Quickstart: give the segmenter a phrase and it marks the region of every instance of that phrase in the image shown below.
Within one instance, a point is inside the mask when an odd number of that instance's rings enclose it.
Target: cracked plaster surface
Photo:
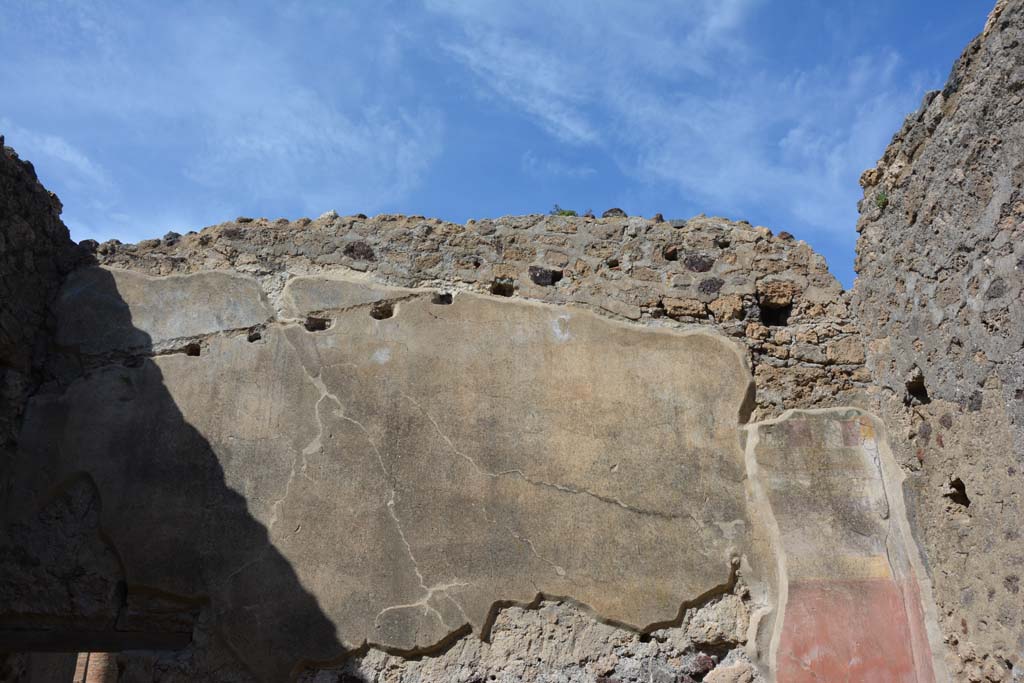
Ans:
[[[859,680],[895,680],[919,683],[949,680],[941,659],[935,655],[942,650],[929,578],[911,534],[901,490],[904,478],[890,451],[881,421],[857,409],[833,409],[788,412],[778,419],[746,426],[748,466],[762,511],[758,521],[771,537],[777,589],[774,607],[761,624],[777,680],[795,682],[849,678]]]
[[[432,291],[393,288],[337,277],[294,277],[272,297],[245,275],[152,278],[97,268],[74,275],[59,299],[58,340],[87,361],[85,372],[62,391],[43,392],[29,404],[27,449],[44,481],[88,474],[104,503],[100,526],[121,554],[128,586],[209,600],[219,638],[258,677],[271,681],[366,651],[395,655],[460,652],[468,636],[488,640],[503,609],[567,597],[610,626],[650,632],[678,623],[686,607],[731,590],[739,570],[750,589],[745,654],[765,675],[797,680],[835,673],[836,661],[852,658],[873,675],[918,671],[917,681],[944,680],[941,665],[930,669],[936,638],[930,589],[907,527],[898,472],[877,420],[853,409],[790,412],[777,420],[744,426],[752,379],[743,353],[717,334],[646,329],[597,317],[587,311],[466,294],[440,304]],[[873,660],[855,635],[859,624],[869,631],[884,623],[895,629],[876,649],[907,640],[911,646]],[[166,287],[173,301],[187,300],[194,286],[215,310],[160,309]],[[105,305],[113,321],[79,315]]]
[[[642,329],[572,309],[463,294],[448,306],[432,303],[432,292],[375,287],[334,278],[294,278],[274,304],[247,277],[218,274],[219,299],[198,317],[188,308],[160,307],[168,287],[173,301],[188,300],[189,288],[210,289],[208,275],[158,279],[98,268],[77,273],[61,295],[64,312],[122,299],[122,335],[90,316],[58,315],[60,344],[90,354],[94,368],[62,394],[39,397],[31,409],[36,452],[51,454],[47,475],[63,468],[90,471],[102,489],[104,529],[116,548],[160,548],[160,553],[124,552],[127,580],[185,596],[209,595],[219,628],[231,648],[255,670],[266,661],[327,661],[366,643],[397,652],[424,652],[467,630],[485,638],[500,604],[531,603],[540,595],[572,597],[607,621],[642,629],[676,620],[681,605],[726,585],[745,544],[744,459],[735,433],[753,381],[743,355],[733,343],[716,334]],[[301,614],[273,584],[282,557],[331,625],[336,641],[280,623],[281,614]],[[181,420],[208,444],[211,462],[181,463],[179,426],[161,427],[159,392],[181,410]],[[232,540],[233,509],[240,505],[267,531]],[[76,430],[97,436],[89,445],[47,437]],[[220,472],[233,497],[194,483],[212,477]],[[393,316],[378,320],[368,312],[382,298],[393,302]],[[311,315],[330,320],[325,330],[309,331],[303,322]],[[134,352],[153,357],[142,367],[120,361]],[[112,279],[117,292],[99,291],[94,283]],[[199,354],[178,352],[185,341],[198,343]],[[244,332],[259,325],[258,339]],[[93,411],[98,397],[107,408]]]

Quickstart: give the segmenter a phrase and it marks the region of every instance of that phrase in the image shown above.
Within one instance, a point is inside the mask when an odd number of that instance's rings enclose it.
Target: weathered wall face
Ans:
[[[854,306],[866,339],[869,366],[878,385],[877,402],[894,435],[899,460],[912,474],[909,482],[916,533],[926,551],[956,675],[963,680],[1017,680],[1024,668],[1024,599],[1020,585],[1024,570],[1024,544],[1020,528],[1024,507],[1024,216],[1024,2],[999,2],[982,35],[966,48],[943,91],[927,95],[919,111],[908,118],[876,168],[864,173]]]
[[[11,477],[26,399],[44,378],[40,372],[50,332],[48,306],[60,286],[62,277],[74,266],[80,254],[60,219],[61,202],[41,185],[30,162],[21,160],[0,134],[0,500],[8,500],[13,495]],[[28,546],[37,546],[50,561],[45,572],[11,570],[12,564],[0,561],[0,601],[7,616],[18,611],[18,595],[27,592],[65,596],[59,609],[62,615],[87,612],[91,609],[75,599],[77,586],[99,575],[85,571],[82,578],[66,580],[75,563],[55,558],[57,546],[73,546],[80,557],[104,555],[104,548],[79,530],[89,526],[89,512],[81,496],[70,492],[50,508],[48,517],[31,529],[0,524],[0,557],[10,557]],[[0,680],[39,676],[74,665],[74,660],[56,661],[12,654],[0,643]],[[112,566],[97,558],[90,566],[106,571]]]
[[[5,656],[2,649],[114,650],[122,681],[374,680],[732,681],[782,680],[1012,681],[1024,676],[1024,632],[1020,597],[1024,389],[1024,45],[1024,0],[1000,2],[983,35],[968,48],[945,89],[908,120],[875,170],[865,173],[856,290],[849,298],[809,247],[787,235],[719,219],[509,217],[457,225],[423,217],[324,215],[292,222],[245,219],[136,245],[83,244],[94,257],[66,277],[82,254],[67,242],[57,203],[7,149],[1,162],[0,271],[0,369],[6,378],[0,420],[3,496],[0,504],[0,681],[68,660]]]
[[[0,485],[6,460],[16,441],[24,398],[39,378],[33,376],[33,365],[45,348],[45,327],[48,302],[57,290],[62,276],[72,266],[77,250],[60,218],[61,206],[59,200],[39,183],[30,163],[20,160],[0,135],[0,461]]]
[[[174,650],[179,654],[121,655],[128,680],[285,679],[419,680],[423,677],[561,678],[567,680],[747,680],[832,675],[837,661],[864,650],[850,629],[821,630],[806,620],[821,595],[857,595],[865,581],[883,598],[855,612],[862,625],[881,618],[911,637],[911,661],[931,663],[929,587],[905,528],[897,472],[880,467],[873,434],[863,435],[858,413],[789,414],[776,425],[743,425],[754,407],[748,349],[708,325],[686,329],[671,319],[647,327],[608,319],[578,306],[558,306],[454,289],[396,288],[354,271],[241,273],[231,268],[161,276],[89,266],[70,274],[53,304],[56,327],[47,368],[53,379],[30,399],[6,518],[31,531],[69,488],[91,495],[90,530],[118,560],[87,593],[92,614],[65,603],[61,586],[31,580],[61,543],[22,534],[27,552],[0,565],[10,580],[16,614],[0,615],[9,628],[36,629],[21,637]],[[864,675],[943,681],[942,666],[910,670],[903,659],[876,655],[863,663]],[[812,481],[835,482],[834,468],[845,478],[823,501]],[[894,613],[886,599],[896,596],[914,609]],[[552,642],[532,655],[538,637]]]
[[[436,286],[449,291],[497,292],[555,304],[577,304],[614,319],[652,324],[711,326],[748,347],[758,390],[754,418],[773,416],[788,408],[842,405],[867,384],[863,350],[848,310],[846,296],[818,253],[785,233],[775,236],[766,228],[701,216],[684,221],[649,220],[640,217],[596,219],[537,215],[475,221],[462,225],[415,216],[337,217],[332,211],[314,221],[246,220],[208,227],[199,233],[126,245],[107,243],[98,246],[97,260],[106,265],[159,275],[223,268],[282,281],[286,274],[311,274],[343,268],[366,272],[380,282],[406,287]]]
[[[222,634],[248,665],[274,681],[303,661],[329,660],[366,642],[405,652],[433,648],[466,627],[485,635],[494,604],[531,601],[539,594],[573,596],[607,619],[641,628],[675,619],[681,604],[729,585],[733,561],[745,552],[744,466],[735,431],[750,396],[751,379],[739,348],[723,336],[638,329],[605,321],[590,313],[463,294],[447,305],[432,302],[434,292],[370,287],[340,279],[298,278],[288,281],[279,318],[254,279],[217,272],[157,279],[128,272],[85,269],[69,278],[57,303],[58,343],[97,367],[60,394],[36,396],[29,406],[23,459],[45,480],[18,493],[48,492],[48,483],[85,473],[95,482],[104,505],[100,523],[106,536],[121,552],[126,582],[183,598],[209,597]],[[301,620],[284,630],[280,620],[308,608],[308,592],[338,631],[322,641]],[[126,367],[120,359],[198,336],[198,346]],[[128,305],[122,326],[97,313],[115,299]],[[304,590],[289,595],[280,576],[286,563]],[[307,330],[310,304],[329,328]],[[169,420],[168,397],[180,410],[181,419]],[[278,591],[278,600],[263,602],[267,591]]]
[[[911,538],[901,488],[903,476],[891,455],[881,422],[855,409],[788,413],[781,419],[747,427],[748,471],[756,500],[762,501],[760,517],[768,527],[777,568],[779,591],[769,657],[778,681],[885,680],[914,681],[945,680],[945,665],[934,655],[942,650],[927,576]]]

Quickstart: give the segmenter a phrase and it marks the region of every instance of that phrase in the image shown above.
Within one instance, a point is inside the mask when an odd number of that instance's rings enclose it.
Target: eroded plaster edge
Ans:
[[[938,611],[932,588],[932,582],[922,559],[922,550],[914,539],[909,522],[903,490],[906,474],[896,461],[889,442],[888,432],[882,419],[868,412],[858,409],[857,413],[870,422],[875,436],[874,441],[890,511],[890,523],[895,524],[901,538],[906,557],[910,564],[910,569],[917,584],[925,631],[934,677],[937,683],[949,683],[951,679],[942,654],[946,649],[939,625]]]
[[[747,647],[749,659],[766,668],[769,680],[774,680],[778,650],[788,599],[787,557],[781,543],[781,532],[761,480],[756,450],[760,441],[760,428],[777,425],[800,416],[821,415],[856,416],[869,421],[873,430],[872,438],[877,452],[868,455],[877,455],[880,475],[889,510],[889,523],[895,525],[912,572],[911,578],[916,580],[934,680],[938,683],[950,683],[951,679],[941,654],[944,650],[944,642],[940,632],[937,609],[932,590],[932,583],[925,569],[921,549],[911,533],[902,487],[906,477],[893,455],[884,423],[879,417],[858,407],[839,406],[822,408],[791,408],[777,417],[740,426],[745,442],[745,457],[748,479],[748,490],[776,559],[776,606],[766,605],[752,615]],[[768,661],[756,656],[766,634],[760,633],[763,621],[772,619]],[[870,448],[862,440],[862,448]]]

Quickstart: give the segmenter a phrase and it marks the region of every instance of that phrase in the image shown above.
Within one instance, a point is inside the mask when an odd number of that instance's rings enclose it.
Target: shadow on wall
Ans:
[[[207,440],[185,420],[164,382],[147,334],[132,325],[131,314],[109,273],[99,269],[87,286],[99,288],[104,310],[89,311],[91,325],[108,349],[56,348],[49,358],[50,381],[29,402],[14,468],[14,492],[3,505],[5,528],[0,547],[0,650],[86,651],[91,650],[162,649],[175,642],[175,632],[195,630],[196,642],[212,639],[223,642],[258,680],[284,681],[314,661],[299,661],[300,654],[319,662],[335,661],[346,654],[333,626],[284,557],[271,544],[266,527],[248,512],[245,497],[227,487],[222,466]],[[170,678],[190,679],[187,670]],[[170,670],[182,667],[180,656]]]

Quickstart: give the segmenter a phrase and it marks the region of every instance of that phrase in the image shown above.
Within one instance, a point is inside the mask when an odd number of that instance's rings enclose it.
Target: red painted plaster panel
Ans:
[[[934,679],[930,661],[914,654],[929,652],[916,585],[907,585],[902,592],[896,582],[884,579],[837,581],[804,581],[791,584],[777,656],[777,683],[816,683],[838,681],[873,683],[932,683]]]

